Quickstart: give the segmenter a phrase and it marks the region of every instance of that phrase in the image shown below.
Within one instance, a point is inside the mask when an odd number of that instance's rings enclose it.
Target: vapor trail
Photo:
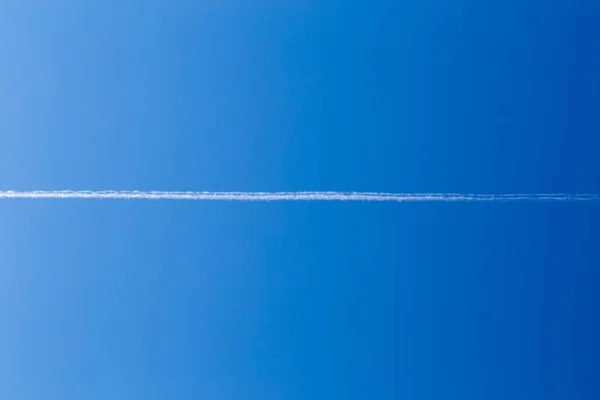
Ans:
[[[561,193],[539,194],[475,194],[453,193],[391,193],[369,192],[337,192],[331,191],[319,192],[207,192],[135,191],[0,191],[0,199],[104,199],[179,200],[214,201],[364,201],[389,202],[503,202],[528,201],[600,201],[600,194],[573,194]]]

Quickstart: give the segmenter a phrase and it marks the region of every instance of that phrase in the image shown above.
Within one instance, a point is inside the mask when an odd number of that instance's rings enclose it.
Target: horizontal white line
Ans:
[[[454,193],[391,193],[369,192],[335,192],[329,191],[311,192],[206,192],[140,191],[75,191],[64,190],[60,191],[0,191],[0,199],[116,199],[171,200],[234,201],[368,201],[391,202],[471,202],[498,201],[502,202],[511,201],[596,201],[600,200],[600,194],[574,194],[560,193],[538,194],[476,194]]]

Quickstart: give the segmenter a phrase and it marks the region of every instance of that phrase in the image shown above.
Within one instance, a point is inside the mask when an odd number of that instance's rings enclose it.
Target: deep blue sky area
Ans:
[[[13,400],[314,399],[600,399],[600,303],[600,203],[546,202],[506,203],[227,203],[106,200],[0,200],[0,398]],[[188,190],[265,191],[312,190],[496,193],[600,193],[600,2],[564,0],[274,1],[14,1],[0,5],[0,190]]]

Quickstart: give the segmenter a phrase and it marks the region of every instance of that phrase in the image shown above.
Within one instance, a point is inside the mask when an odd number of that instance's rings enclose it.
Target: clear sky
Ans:
[[[13,400],[246,399],[599,399],[600,203],[397,204],[347,203],[233,203],[60,200],[3,200],[0,204],[0,398]],[[561,192],[600,193],[600,1],[576,0],[254,1],[16,1],[0,5],[0,190],[342,190],[407,192],[530,193]]]

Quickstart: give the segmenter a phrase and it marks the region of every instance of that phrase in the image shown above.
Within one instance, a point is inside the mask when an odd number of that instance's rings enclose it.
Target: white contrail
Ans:
[[[365,201],[388,202],[487,202],[494,201],[498,202],[531,201],[600,201],[600,194],[573,194],[561,193],[539,194],[475,194],[453,193],[391,193],[369,192],[335,192],[331,191],[311,192],[307,191],[299,192],[207,192],[139,191],[64,191],[0,191],[0,199],[119,199],[168,200],[236,201]]]

